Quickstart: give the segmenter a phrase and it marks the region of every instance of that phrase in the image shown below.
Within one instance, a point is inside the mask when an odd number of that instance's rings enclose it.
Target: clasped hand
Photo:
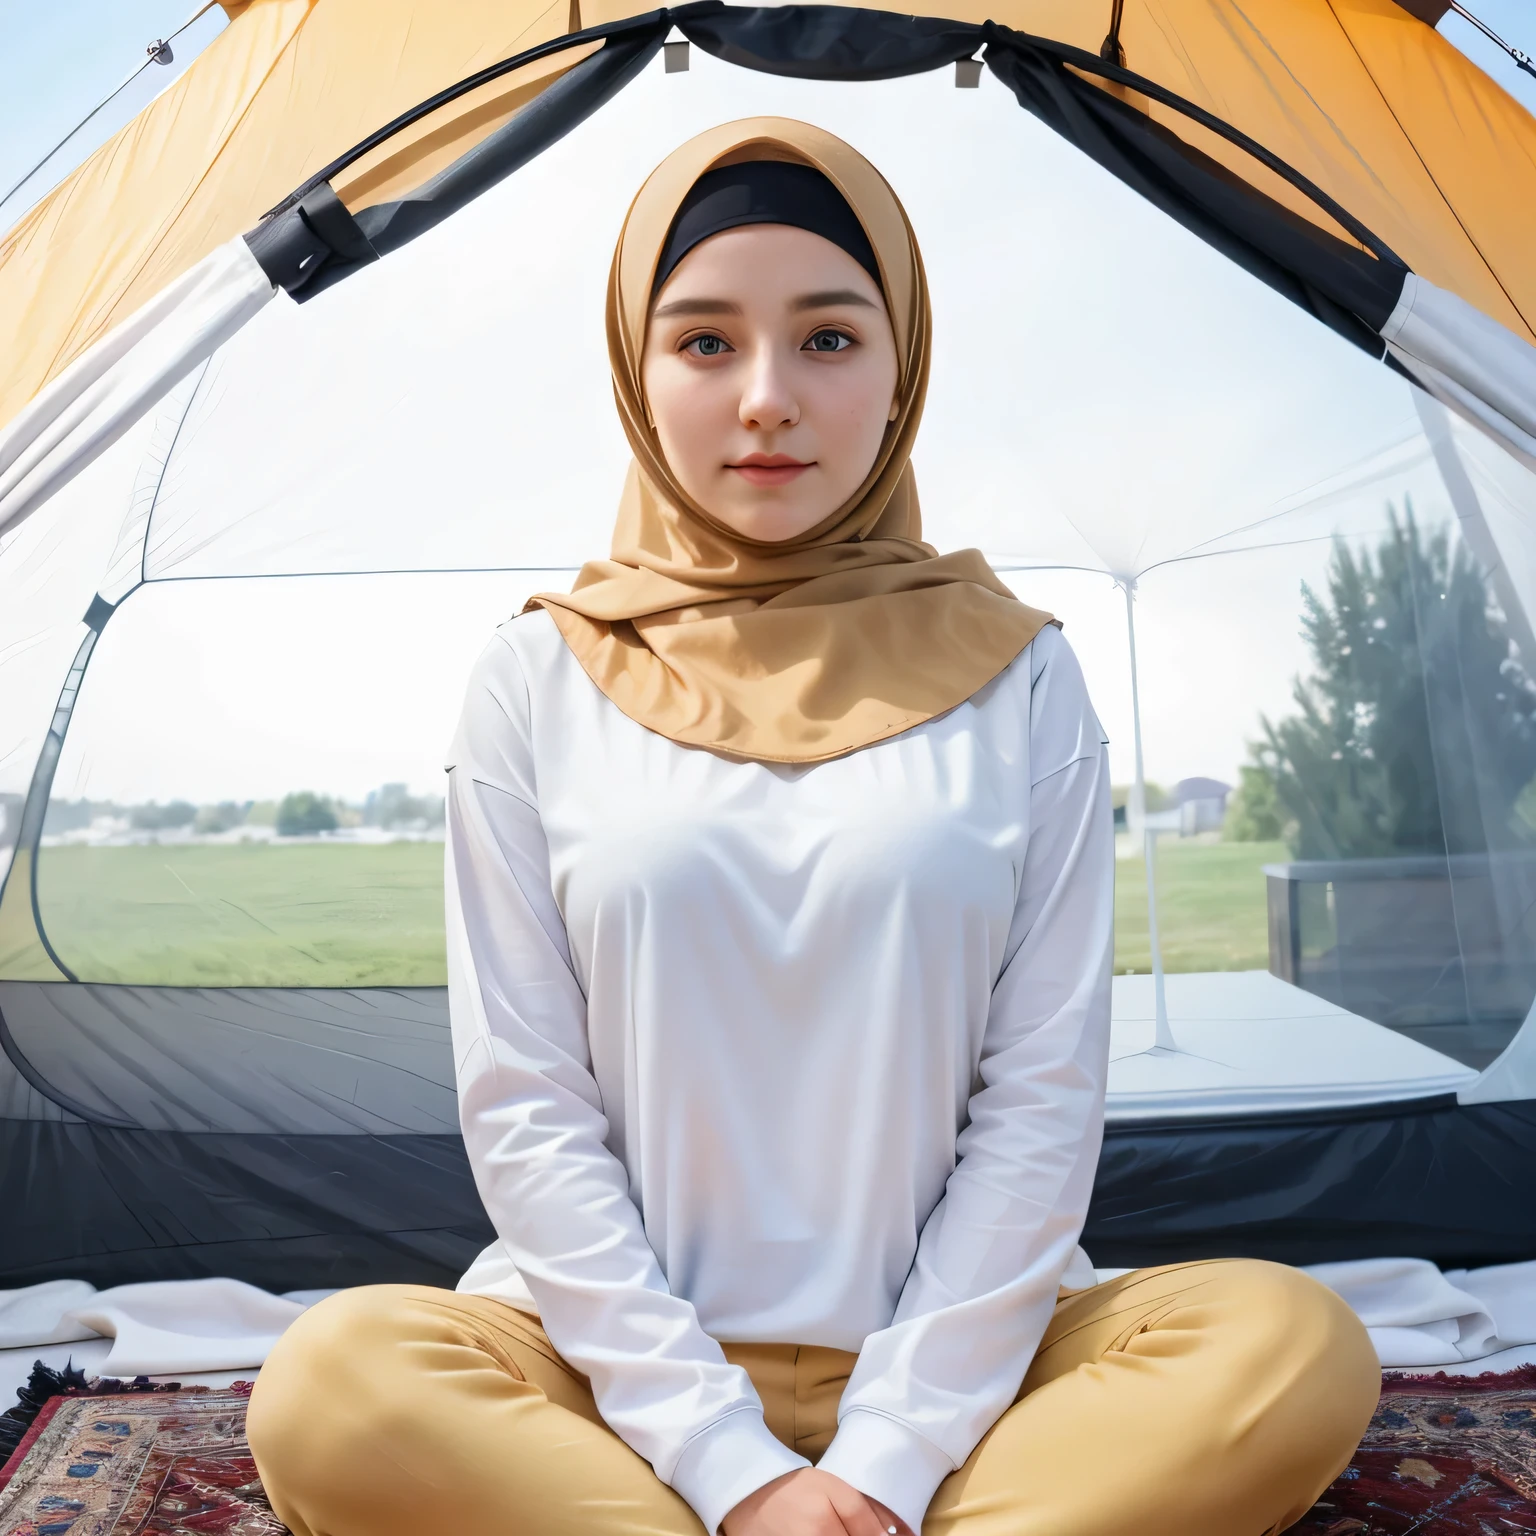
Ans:
[[[914,1536],[909,1527],[884,1506],[860,1492],[836,1476],[810,1468],[801,1468],[771,1481],[737,1504],[720,1523],[723,1536],[887,1536],[892,1529],[900,1536]]]

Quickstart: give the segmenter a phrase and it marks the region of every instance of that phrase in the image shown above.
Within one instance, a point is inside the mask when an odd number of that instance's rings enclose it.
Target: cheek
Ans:
[[[664,450],[676,469],[683,467],[681,461],[692,458],[718,435],[715,422],[722,408],[720,382],[714,375],[676,364],[670,359],[662,359],[645,371],[644,379],[648,404]]]
[[[835,435],[835,451],[846,461],[859,461],[861,474],[877,452],[888,422],[891,401],[895,385],[894,370],[887,368],[877,359],[871,359],[839,372],[829,369],[816,381],[822,419],[826,422],[829,433]]]

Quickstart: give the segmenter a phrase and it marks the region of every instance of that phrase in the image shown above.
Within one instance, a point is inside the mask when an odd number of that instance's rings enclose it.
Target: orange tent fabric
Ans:
[[[344,150],[409,107],[480,68],[571,30],[634,14],[627,0],[326,0],[229,0],[230,24],[183,76],[24,217],[0,242],[0,333],[11,339],[0,360],[0,427],[97,338],[219,244],[253,226],[265,210]],[[1434,284],[1452,290],[1525,340],[1536,340],[1536,119],[1435,31],[1394,0],[1126,0],[1120,37],[1129,68],[1222,117],[1313,180]],[[584,54],[572,49],[462,98],[348,170],[334,188],[352,209],[399,197],[484,137]],[[1110,0],[946,0],[928,12],[976,22],[988,19],[1097,52],[1109,20]],[[1127,96],[1165,125],[1299,213],[1332,227],[1308,200],[1232,146],[1167,108]]]

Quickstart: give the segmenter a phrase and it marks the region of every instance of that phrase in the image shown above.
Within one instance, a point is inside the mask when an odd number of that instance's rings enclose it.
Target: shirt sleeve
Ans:
[[[603,1420],[687,1501],[710,1533],[735,1504],[768,1481],[809,1463],[770,1434],[752,1383],[702,1328],[692,1304],[670,1293],[630,1194],[626,1170],[607,1146],[608,1124],[590,1062],[584,1002],[551,886],[547,845],[537,805],[526,686],[512,648],[498,635],[475,669],[449,764],[446,882],[450,1010],[463,1135],[478,1189],[498,1235],[536,1302],[546,1332],[563,1357],[588,1378]]]
[[[1002,973],[994,988],[977,1077],[946,1191],[924,1226],[913,1265],[890,1326],[867,1337],[841,1402],[837,1434],[819,1465],[892,1509],[916,1532],[941,1479],[960,1466],[1015,1397],[1042,1337],[1086,1216],[1102,1138],[1108,1052],[1113,901],[1113,826],[1105,745],[1074,654],[1054,631],[1047,631],[1032,653],[1030,832]]]

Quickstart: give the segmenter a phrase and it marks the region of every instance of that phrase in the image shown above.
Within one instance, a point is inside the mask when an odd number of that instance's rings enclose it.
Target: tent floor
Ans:
[[[1154,982],[1151,975],[1116,976],[1113,980],[1112,1028],[1108,1112],[1111,1122],[1296,1111],[1386,1103],[1454,1093],[1479,1075],[1451,1058],[1262,971],[1172,974],[1165,977],[1167,1012],[1177,1052],[1155,1050]]]

